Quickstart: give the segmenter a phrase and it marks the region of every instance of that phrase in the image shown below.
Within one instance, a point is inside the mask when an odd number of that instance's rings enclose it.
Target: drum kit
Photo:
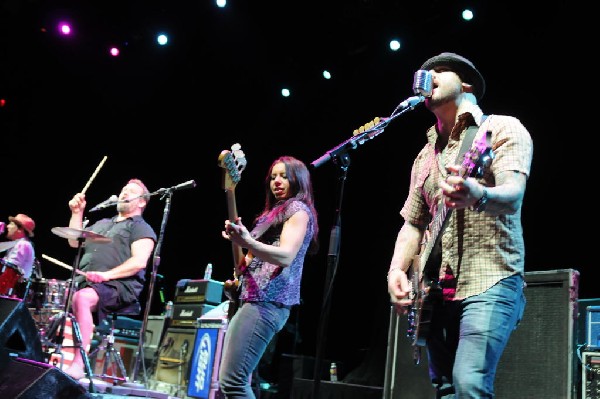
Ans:
[[[74,273],[86,274],[78,269],[79,253],[75,268],[43,254],[43,258],[73,272],[72,278],[68,280],[47,279],[40,277],[41,271],[35,273],[28,279],[24,277],[19,267],[5,260],[0,259],[1,266],[0,279],[0,297],[18,298],[24,301],[29,309],[39,331],[43,349],[47,353],[62,343],[64,337],[60,336],[70,305],[70,291],[76,290],[76,285],[73,281]],[[111,238],[91,231],[84,230],[67,227],[56,227],[50,230],[57,236],[71,240],[105,243],[111,242]],[[0,242],[0,253],[12,248],[17,241]],[[34,268],[40,268],[39,261],[35,259]]]

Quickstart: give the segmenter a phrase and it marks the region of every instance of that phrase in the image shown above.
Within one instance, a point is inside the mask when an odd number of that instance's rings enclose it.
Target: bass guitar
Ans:
[[[441,234],[445,228],[451,214],[451,210],[444,203],[442,198],[438,211],[429,225],[421,245],[420,253],[414,257],[407,272],[411,289],[409,296],[412,302],[407,311],[408,324],[407,335],[414,349],[413,357],[416,364],[420,363],[420,348],[425,346],[430,327],[433,308],[433,304],[442,299],[442,290],[438,282],[440,264],[441,260],[439,254]],[[489,144],[491,140],[491,132],[487,131],[465,154],[458,175],[465,177],[482,177],[486,169],[492,162],[494,154]],[[430,257],[433,252],[437,256]]]
[[[241,175],[247,164],[247,161],[239,143],[237,143],[231,146],[231,150],[223,150],[220,154],[218,159],[219,165],[223,170],[222,183],[222,187],[225,192],[229,221],[235,221],[238,216],[235,195],[235,188],[241,179]],[[244,259],[242,248],[232,242],[234,269],[233,278],[224,282],[224,291],[229,301],[228,312],[228,319],[231,319],[239,307],[239,278],[240,272],[239,267]]]

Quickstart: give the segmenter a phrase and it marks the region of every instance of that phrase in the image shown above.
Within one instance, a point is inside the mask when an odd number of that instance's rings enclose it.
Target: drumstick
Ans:
[[[49,256],[42,254],[42,258],[43,258],[52,262],[60,266],[72,271],[73,269],[73,267],[58,260]],[[77,268],[76,273],[86,276],[86,273],[78,269]]]
[[[87,190],[96,176],[100,169],[101,169],[107,158],[105,155],[97,167],[88,181],[81,192],[84,194],[85,194]]]

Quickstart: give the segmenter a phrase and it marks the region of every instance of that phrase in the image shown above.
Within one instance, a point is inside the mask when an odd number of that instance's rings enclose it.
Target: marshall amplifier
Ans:
[[[175,293],[175,303],[206,303],[215,305],[222,302],[224,282],[203,279],[197,280],[184,279],[177,282]]]
[[[174,327],[188,327],[195,328],[197,325],[197,319],[204,314],[215,308],[215,306],[201,303],[175,303],[173,306],[173,314],[171,324]]]

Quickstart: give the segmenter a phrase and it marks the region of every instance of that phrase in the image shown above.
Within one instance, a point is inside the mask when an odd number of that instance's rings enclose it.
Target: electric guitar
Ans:
[[[222,187],[226,194],[226,198],[229,221],[235,221],[238,216],[235,195],[235,189],[241,178],[241,174],[247,165],[247,161],[239,143],[237,143],[231,146],[231,150],[225,150],[221,152],[218,159],[220,168],[223,168]],[[233,278],[224,282],[224,292],[229,300],[228,313],[228,319],[231,319],[239,307],[239,282],[238,278],[240,273],[239,266],[244,258],[242,248],[237,245],[232,243],[234,266]]]
[[[414,360],[417,365],[420,361],[420,347],[425,346],[430,326],[433,307],[435,302],[442,299],[442,290],[438,283],[438,278],[441,259],[438,255],[430,259],[430,255],[439,251],[439,241],[452,211],[442,201],[439,206],[439,210],[429,225],[428,230],[424,236],[419,254],[414,257],[407,272],[411,289],[408,297],[413,301],[408,310],[408,325],[407,336],[410,340],[414,350]],[[458,175],[465,177],[482,177],[486,169],[492,162],[494,154],[489,144],[491,140],[491,132],[489,131],[475,142],[471,149],[465,153]]]

